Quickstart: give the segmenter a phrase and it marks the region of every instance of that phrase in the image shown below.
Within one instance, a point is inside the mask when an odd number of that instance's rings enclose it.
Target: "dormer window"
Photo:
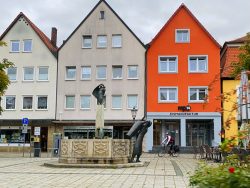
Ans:
[[[100,19],[104,19],[105,17],[105,11],[100,11]]]

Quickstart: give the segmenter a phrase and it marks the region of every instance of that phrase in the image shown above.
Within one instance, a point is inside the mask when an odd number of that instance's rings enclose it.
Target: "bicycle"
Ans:
[[[175,157],[179,156],[179,147],[176,145],[169,145],[163,144],[161,148],[158,152],[158,156],[161,157],[165,156],[165,154],[169,154],[169,156]]]

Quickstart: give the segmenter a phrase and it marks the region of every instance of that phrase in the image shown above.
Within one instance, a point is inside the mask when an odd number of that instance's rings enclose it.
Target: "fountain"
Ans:
[[[58,164],[74,165],[78,165],[81,164],[88,167],[103,167],[103,165],[114,165],[131,164],[135,166],[142,166],[145,164],[138,161],[142,152],[142,145],[143,137],[146,133],[148,128],[152,123],[148,121],[138,121],[134,123],[127,135],[131,138],[136,138],[134,139],[119,139],[103,138],[104,118],[104,106],[103,101],[105,94],[105,87],[102,83],[93,90],[92,94],[96,97],[97,101],[96,121],[95,128],[95,139],[62,139],[61,142],[60,156],[59,159]],[[136,163],[131,163],[136,155],[137,158]],[[54,166],[52,165],[45,165],[48,166]]]

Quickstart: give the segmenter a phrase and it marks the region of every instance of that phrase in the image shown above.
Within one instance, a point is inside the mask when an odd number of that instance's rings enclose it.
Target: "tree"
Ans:
[[[241,52],[238,57],[239,57],[239,61],[237,62],[233,62],[232,65],[233,70],[232,75],[235,78],[239,77],[241,73],[241,71],[246,70],[250,70],[250,33],[247,33],[247,38],[244,45],[240,47]]]
[[[8,76],[5,71],[5,69],[13,66],[14,64],[12,62],[8,61],[8,58],[7,60],[6,58],[1,61],[0,62],[0,100],[1,102],[1,97],[4,93],[10,83]],[[5,42],[1,41],[0,42],[0,47],[2,47],[7,46]],[[0,105],[0,114],[2,111],[2,109]]]

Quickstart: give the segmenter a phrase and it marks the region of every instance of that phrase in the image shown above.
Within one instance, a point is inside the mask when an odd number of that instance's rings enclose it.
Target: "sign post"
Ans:
[[[29,119],[27,118],[23,118],[22,121],[22,125],[23,125],[22,129],[22,133],[24,134],[23,149],[23,158],[24,156],[24,152],[25,142],[25,138],[28,131],[28,127]]]

